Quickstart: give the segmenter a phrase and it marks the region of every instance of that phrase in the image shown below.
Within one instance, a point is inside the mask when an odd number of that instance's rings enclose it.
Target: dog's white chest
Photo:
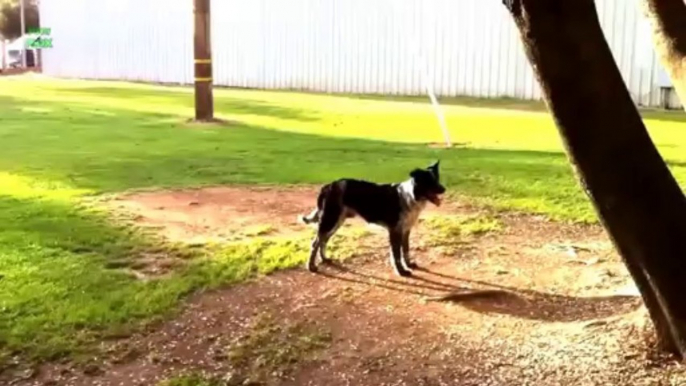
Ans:
[[[425,206],[425,203],[414,203],[409,209],[401,218],[402,228],[408,230],[412,228],[417,222],[421,213]]]
[[[412,179],[401,184],[399,190],[402,199],[406,208],[401,215],[400,220],[400,227],[404,230],[410,230],[417,222],[421,213],[426,206],[426,202],[415,200],[413,192],[413,184]]]

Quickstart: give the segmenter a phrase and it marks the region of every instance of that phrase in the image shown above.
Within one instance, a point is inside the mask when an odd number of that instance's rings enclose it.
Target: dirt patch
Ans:
[[[560,225],[535,216],[485,213],[458,203],[450,203],[440,209],[430,208],[413,239],[412,252],[422,268],[411,278],[395,277],[386,261],[387,245],[383,233],[371,232],[355,259],[322,267],[320,275],[297,269],[281,272],[253,282],[192,297],[179,317],[133,337],[104,343],[108,354],[96,359],[86,369],[68,364],[43,366],[31,379],[14,383],[20,385],[157,385],[160,381],[191,372],[222,385],[247,384],[292,385],[602,385],[613,384],[654,385],[684,384],[686,373],[682,367],[649,357],[651,350],[645,312],[626,271],[599,227]],[[206,239],[225,240],[245,236],[245,228],[263,226],[273,235],[311,234],[312,230],[296,223],[296,216],[309,210],[315,201],[316,188],[296,188],[278,191],[265,189],[215,188],[193,191],[136,194],[121,198],[114,205],[135,215],[138,224],[156,228],[166,238],[191,242]],[[450,223],[453,217],[489,219],[478,223]],[[259,324],[266,313],[271,324]],[[353,228],[364,227],[360,221],[350,223]]]
[[[316,192],[307,188],[294,188],[286,190],[278,190],[266,188],[235,188],[218,187],[196,190],[139,193],[120,197],[110,203],[114,209],[123,211],[132,216],[136,225],[156,230],[168,240],[189,243],[219,242],[253,236],[274,235],[285,235],[302,232],[304,228],[296,222],[297,216],[311,210],[316,202]]]
[[[0,76],[14,76],[21,75],[29,73],[41,73],[43,69],[39,68],[8,68],[4,69],[0,68]]]
[[[464,143],[451,143],[449,147],[448,144],[444,142],[431,142],[426,145],[431,148],[446,149],[462,148],[466,146],[468,144]]]

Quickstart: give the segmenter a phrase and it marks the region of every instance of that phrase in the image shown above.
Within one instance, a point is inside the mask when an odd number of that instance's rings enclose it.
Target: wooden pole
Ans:
[[[195,84],[195,120],[208,122],[214,120],[212,81],[213,72],[212,65],[210,23],[210,0],[194,0],[194,19],[195,23],[194,44],[194,62]]]

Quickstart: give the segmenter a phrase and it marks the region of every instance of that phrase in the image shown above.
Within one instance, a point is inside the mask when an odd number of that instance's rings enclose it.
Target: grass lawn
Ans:
[[[255,91],[215,90],[217,116],[238,122],[234,127],[197,127],[184,123],[192,114],[192,89],[105,82],[61,81],[8,76],[0,79],[0,326],[0,367],[16,351],[41,359],[79,352],[98,336],[121,333],[131,320],[145,320],[171,310],[181,296],[197,288],[242,280],[257,271],[266,272],[298,263],[305,247],[303,243],[234,246],[208,259],[199,259],[169,279],[143,282],[110,267],[134,254],[161,249],[185,256],[207,256],[207,252],[162,245],[148,235],[112,225],[106,213],[87,203],[88,196],[131,189],[247,183],[252,184],[285,184],[320,183],[342,176],[394,181],[405,178],[409,169],[441,159],[445,184],[456,194],[481,204],[547,214],[559,220],[593,221],[594,214],[573,177],[551,119],[540,104],[507,101],[448,100],[445,107],[453,140],[465,145],[451,150],[429,148],[425,143],[442,141],[428,102],[420,99],[390,99]],[[679,113],[644,113],[653,138],[679,181],[686,185],[686,115]],[[251,265],[255,253],[271,256],[257,267]]]

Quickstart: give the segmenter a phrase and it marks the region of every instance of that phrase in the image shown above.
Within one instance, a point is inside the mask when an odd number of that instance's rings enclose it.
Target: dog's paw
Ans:
[[[409,264],[408,262],[408,268],[413,269],[418,269],[419,267],[419,265],[418,264],[414,262],[410,262]]]
[[[334,261],[329,258],[319,258],[321,259],[321,263],[327,265],[332,265]]]
[[[312,264],[308,264],[306,267],[309,272],[313,273],[317,273],[318,271],[318,267],[316,265]]]
[[[396,274],[402,277],[410,277],[412,276],[412,272],[408,270],[400,270],[402,271],[397,271]]]

